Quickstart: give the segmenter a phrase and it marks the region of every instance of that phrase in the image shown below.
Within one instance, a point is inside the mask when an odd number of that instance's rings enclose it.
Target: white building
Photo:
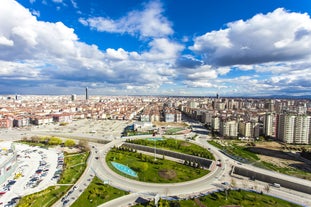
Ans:
[[[310,144],[310,124],[311,118],[310,116],[302,115],[282,114],[279,115],[278,126],[278,139],[279,139],[286,143],[301,144]]]
[[[277,121],[277,116],[273,113],[266,113],[264,117],[264,135],[272,137],[276,137]]]
[[[238,125],[236,121],[235,120],[229,121],[225,120],[222,120],[220,123],[219,128],[219,132],[222,136],[233,137],[237,137],[238,133]]]

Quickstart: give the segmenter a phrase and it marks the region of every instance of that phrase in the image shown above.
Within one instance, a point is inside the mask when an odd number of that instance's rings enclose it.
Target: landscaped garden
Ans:
[[[166,139],[166,138],[158,140],[154,140],[146,138],[147,139],[139,139],[127,140],[127,142],[146,146],[153,147],[156,145],[157,148],[166,149],[166,150],[170,150],[186,154],[188,154],[205,158],[213,160],[215,160],[213,154],[206,149],[202,147],[187,141],[174,139],[170,138]]]
[[[187,200],[174,201],[160,200],[158,206],[167,207],[215,207],[224,206],[247,207],[297,207],[301,205],[295,204],[273,197],[259,193],[240,190],[228,190],[227,192],[225,191],[218,192],[197,198],[194,198]],[[155,207],[154,201],[151,201],[144,204],[138,204],[134,207]]]
[[[124,147],[118,148],[115,147],[110,150],[106,157],[106,161],[109,167],[114,171],[124,176],[129,178],[134,179],[145,182],[158,183],[170,183],[183,182],[195,179],[204,176],[210,172],[207,170],[201,169],[199,165],[194,165],[197,167],[192,167],[188,165],[184,165],[183,163],[179,163],[162,158],[158,158],[155,160],[154,156],[151,156],[137,152],[133,149]],[[113,166],[112,163],[113,162],[119,163],[128,167],[137,173],[138,177],[134,177],[120,171]]]
[[[114,199],[128,194],[128,192],[117,189],[107,184],[104,184],[98,177],[94,177],[91,183],[90,184],[81,195],[71,206],[72,207],[79,207],[83,206],[88,207],[95,207]]]

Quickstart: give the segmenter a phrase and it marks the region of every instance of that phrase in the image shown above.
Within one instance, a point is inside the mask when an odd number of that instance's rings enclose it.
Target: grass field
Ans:
[[[249,192],[241,190],[228,190],[227,193],[223,192],[214,193],[209,195],[198,198],[187,200],[176,201],[172,201],[160,200],[159,206],[166,207],[209,207],[230,206],[253,207],[298,207],[300,206],[277,198],[266,195],[253,192]],[[141,204],[135,205],[135,207],[154,207],[154,201],[149,202],[151,203]]]
[[[122,150],[114,148],[107,154],[106,159],[107,163],[110,168],[117,173],[129,178],[134,179],[145,182],[160,183],[170,183],[183,182],[195,179],[203,176],[209,173],[209,171],[184,165],[173,161],[160,159],[154,160],[154,157],[139,153],[135,152],[131,152],[127,150]],[[112,166],[111,161],[117,162],[127,166],[133,170],[138,174],[138,178],[132,177],[121,172],[116,169]]]
[[[117,189],[109,185],[103,183],[99,178],[95,177],[94,177],[92,181],[85,191],[82,194],[71,206],[72,207],[95,207],[109,201],[114,199],[128,194],[128,192]]]
[[[173,139],[171,138],[167,138],[169,139],[164,139],[160,141],[156,141],[156,147],[159,148],[170,150],[186,154],[188,154],[205,158],[213,160],[215,160],[213,154],[206,149],[202,147],[187,141]],[[153,147],[155,145],[154,141],[146,139],[138,139],[134,140],[127,140],[128,142],[146,146]]]
[[[169,135],[173,135],[180,131],[184,130],[184,128],[177,127],[175,128],[170,128],[166,130],[165,134]]]

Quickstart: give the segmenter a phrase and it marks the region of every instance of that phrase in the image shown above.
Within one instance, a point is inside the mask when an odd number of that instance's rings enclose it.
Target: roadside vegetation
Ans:
[[[226,154],[239,162],[251,164],[255,166],[289,175],[305,179],[311,180],[311,168],[306,164],[297,158],[294,154],[289,151],[283,151],[288,149],[283,147],[277,148],[269,148],[256,146],[266,143],[272,145],[274,142],[243,142],[236,140],[213,140],[208,142],[221,150]]]
[[[256,207],[297,207],[301,205],[294,204],[274,197],[255,192],[250,192],[242,190],[229,190],[227,191],[223,191],[214,193],[204,196],[198,198],[194,198],[187,200],[174,201],[160,200],[158,206],[167,207],[209,207],[230,206]],[[151,201],[144,204],[138,204],[133,207],[155,207],[154,201]]]
[[[30,145],[31,146],[37,146],[46,148],[51,147],[58,146],[74,148],[73,147],[79,148],[82,151],[89,151],[89,149],[88,142],[85,140],[79,140],[78,144],[75,140],[71,139],[63,139],[58,137],[52,136],[32,136],[30,137],[23,137],[22,140],[18,141],[18,142]]]
[[[207,170],[201,169],[198,164],[193,164],[192,166],[164,159],[164,157],[155,159],[154,156],[151,156],[144,154],[136,152],[136,150],[129,148],[125,148],[123,147],[119,148],[113,147],[108,153],[106,157],[106,161],[108,165],[111,169],[117,173],[129,178],[134,179],[145,182],[158,183],[170,183],[183,182],[195,179],[204,176],[210,172]],[[136,172],[138,176],[137,178],[133,177],[121,172],[112,166],[111,162],[113,161],[127,166]]]
[[[163,140],[149,140],[148,138],[146,139],[145,139],[126,140],[127,142],[146,146],[153,147],[156,145],[157,148],[166,149],[166,150],[170,150],[182,153],[201,157],[213,160],[215,160],[213,154],[206,149],[202,147],[187,141],[180,140],[169,138],[168,139],[164,138]]]
[[[65,153],[63,171],[57,184],[59,185],[51,186],[44,190],[33,194],[22,197],[17,206],[20,207],[47,207],[51,206],[65,194],[72,186],[67,184],[74,184],[80,177],[84,171],[86,167],[86,162],[89,155],[89,151],[83,151],[79,153],[69,154],[71,153]],[[42,143],[37,143],[34,145],[39,144],[41,145]],[[43,145],[47,147],[51,145]],[[67,185],[61,185],[65,184]]]
[[[90,184],[87,188],[81,195],[71,206],[72,207],[82,207],[80,206],[94,207],[98,206],[104,203],[119,197],[129,194],[127,191],[123,191],[113,187],[107,184],[104,184],[99,178],[95,176]]]

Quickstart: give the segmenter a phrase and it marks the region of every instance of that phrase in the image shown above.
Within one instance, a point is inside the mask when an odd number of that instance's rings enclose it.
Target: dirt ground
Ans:
[[[310,162],[306,162],[300,158],[296,152],[293,152],[286,150],[283,149],[283,145],[277,142],[258,142],[255,147],[251,147],[251,151],[255,152],[259,157],[261,161],[264,161],[272,164],[282,168],[287,167],[299,169],[311,173],[311,160]]]

